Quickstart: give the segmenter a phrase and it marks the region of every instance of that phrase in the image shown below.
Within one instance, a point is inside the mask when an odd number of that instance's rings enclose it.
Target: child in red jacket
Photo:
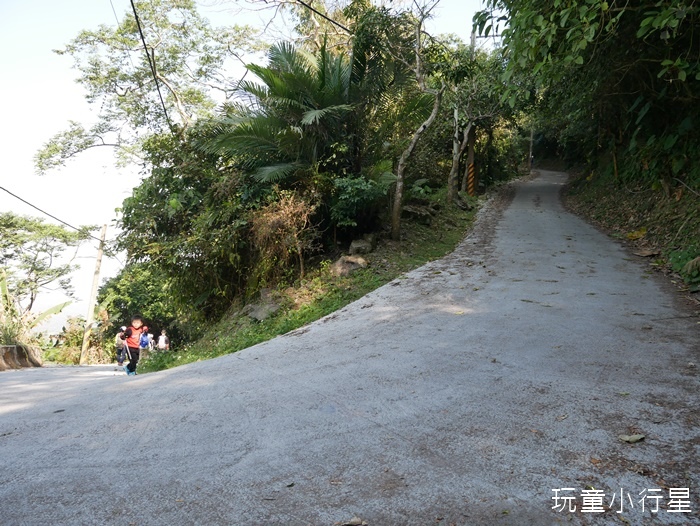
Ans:
[[[126,338],[125,342],[127,349],[127,353],[129,357],[129,363],[123,368],[128,375],[136,375],[136,368],[140,354],[139,341],[142,333],[147,333],[149,327],[143,326],[143,319],[138,315],[132,316],[131,326],[124,331],[124,335]]]

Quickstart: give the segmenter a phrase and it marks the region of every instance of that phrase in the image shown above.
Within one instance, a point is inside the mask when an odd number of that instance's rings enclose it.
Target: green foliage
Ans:
[[[248,80],[240,83],[238,95],[242,100],[249,100],[253,104],[233,103],[224,106],[223,114],[204,131],[204,139],[199,143],[204,152],[221,156],[239,169],[247,171],[260,183],[275,183],[302,178],[314,171],[343,173],[349,169],[347,158],[336,154],[336,145],[346,132],[345,118],[355,107],[348,97],[351,62],[342,55],[333,55],[323,46],[315,57],[283,41],[269,49],[267,66],[249,65],[248,69],[261,80],[262,85]]]
[[[106,322],[112,331],[122,325],[127,325],[133,315],[141,314],[153,334],[159,334],[165,328],[174,340],[192,339],[198,335],[196,321],[191,319],[191,315],[178,310],[178,302],[172,297],[173,293],[168,277],[162,273],[157,266],[147,263],[129,263],[116,276],[108,280],[99,288],[98,301],[103,309],[110,314]]]
[[[90,231],[96,227],[84,227],[79,231],[73,231],[62,226],[45,223],[42,219],[20,216],[10,212],[0,213],[0,264],[6,273],[7,287],[17,303],[20,316],[30,312],[41,289],[50,285],[56,286],[68,296],[73,295],[69,275],[76,267],[70,263],[59,263],[67,249],[75,249],[90,236]]]
[[[69,129],[51,138],[35,156],[35,166],[40,173],[61,166],[71,157],[89,148],[101,146],[115,147],[122,154],[133,160],[132,154],[139,156],[142,141],[154,133],[187,129],[196,118],[209,115],[215,105],[211,93],[213,88],[230,96],[230,88],[225,80],[224,71],[235,54],[260,49],[251,27],[212,28],[198,13],[193,0],[143,0],[134,2],[167,112],[163,108],[150,64],[146,58],[138,27],[132,11],[128,10],[117,27],[101,26],[95,30],[83,30],[57,54],[71,56],[79,73],[77,81],[85,88],[87,101],[99,107],[98,121],[90,127],[71,121]]]
[[[368,222],[376,215],[376,210],[380,201],[386,194],[386,190],[377,182],[360,177],[346,177],[333,180],[334,191],[330,206],[330,215],[334,224],[339,227],[357,227],[359,222],[366,226]]]
[[[700,77],[700,56],[695,29],[700,18],[700,7],[677,0],[667,2],[645,1],[635,5],[616,1],[558,1],[548,4],[526,0],[491,0],[487,7],[505,9],[503,35],[509,61],[506,79],[527,71],[535,72],[540,100],[539,127],[560,144],[561,150],[574,162],[584,162],[595,168],[603,153],[613,169],[628,180],[645,180],[648,184],[667,191],[671,183],[697,186],[699,180],[696,159],[700,138],[692,125],[700,118],[698,84]],[[476,23],[484,30],[499,19],[485,11],[476,16]],[[621,160],[622,155],[629,159],[629,166]]]
[[[0,268],[0,345],[30,345],[36,343],[36,336],[32,331],[41,323],[49,317],[62,311],[71,302],[65,302],[50,308],[36,315],[28,310],[22,308],[18,298],[10,287],[5,269]]]
[[[329,261],[325,262],[308,274],[306,279],[298,281],[294,287],[286,289],[287,298],[279,312],[264,322],[255,323],[245,316],[238,314],[241,305],[235,304],[228,313],[217,322],[210,325],[205,335],[198,341],[187,345],[175,352],[153,354],[141,365],[144,372],[165,369],[238,351],[301,327],[340,309],[371,291],[410,270],[418,267],[451,251],[463,238],[465,230],[474,216],[474,212],[469,213],[445,206],[445,192],[436,192],[429,197],[440,202],[440,214],[432,227],[415,224],[406,225],[402,251],[396,251],[389,246],[379,247],[372,259],[383,262],[355,272],[347,277],[336,277],[331,274]],[[435,230],[440,231],[441,236],[434,236]]]
[[[674,271],[680,274],[686,283],[691,286],[694,291],[700,290],[700,245],[691,245],[680,249],[676,249],[671,251],[668,256],[669,263]]]
[[[81,317],[70,317],[67,320],[55,345],[44,350],[43,356],[44,360],[57,363],[76,365],[79,363],[85,329],[85,319]],[[96,334],[91,333],[91,343],[94,348],[96,342]]]
[[[219,172],[216,167],[216,160],[204,154],[185,139],[170,135],[153,137],[145,146],[153,167],[150,174],[123,204],[121,223],[123,231],[118,240],[118,247],[127,251],[131,262],[149,263],[155,274],[167,284],[171,298],[177,310],[184,313],[198,310],[205,318],[223,307],[245,282],[246,265],[249,259],[247,212],[261,200],[260,192],[250,181],[234,172]]]

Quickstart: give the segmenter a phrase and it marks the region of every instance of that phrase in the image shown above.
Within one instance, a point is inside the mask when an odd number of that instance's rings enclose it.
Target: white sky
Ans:
[[[86,0],[0,0],[0,69],[3,79],[0,83],[0,99],[3,103],[0,131],[0,153],[3,162],[0,171],[0,186],[74,226],[108,224],[107,239],[115,238],[117,232],[114,226],[115,210],[139,182],[138,169],[115,169],[113,153],[109,148],[91,150],[70,161],[65,168],[40,176],[34,173],[33,157],[39,148],[55,134],[66,129],[69,119],[89,124],[95,121],[95,110],[85,101],[82,87],[75,83],[76,74],[70,57],[57,55],[51,50],[61,48],[82,29],[94,29],[100,24],[117,25],[112,6],[120,18],[131,6],[127,0]],[[436,18],[428,24],[428,31],[436,33],[456,33],[464,42],[469,42],[472,15],[482,4],[481,0],[441,0],[434,12]],[[72,275],[77,299],[46,328],[52,331],[59,330],[67,315],[86,315],[98,244],[95,240],[82,248],[76,261],[81,268]],[[213,26],[241,23],[260,24],[262,13],[245,20],[226,11],[224,0],[199,0],[199,4]],[[44,218],[48,223],[54,221],[0,190],[0,210]],[[103,258],[101,280],[116,275],[122,264],[114,259]],[[47,293],[40,297],[38,309],[65,301],[64,295]],[[99,228],[93,234],[99,236]]]

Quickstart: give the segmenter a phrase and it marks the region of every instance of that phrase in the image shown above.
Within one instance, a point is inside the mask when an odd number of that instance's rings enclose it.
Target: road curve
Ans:
[[[544,171],[537,179],[515,184],[513,200],[500,207],[492,203],[481,211],[474,232],[449,256],[413,271],[316,323],[235,354],[162,372],[128,377],[110,367],[51,368],[0,372],[0,525],[335,525],[358,518],[370,525],[696,524],[700,522],[700,406],[698,395],[700,358],[698,321],[670,289],[621,246],[562,208],[558,196],[566,175]],[[645,435],[639,443],[622,442],[619,435]]]

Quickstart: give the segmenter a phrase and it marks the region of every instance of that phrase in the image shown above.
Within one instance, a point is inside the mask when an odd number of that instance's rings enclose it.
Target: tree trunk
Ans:
[[[445,89],[444,83],[441,88],[435,95],[435,99],[433,109],[427,120],[414,133],[412,138],[408,146],[401,155],[398,162],[396,178],[396,185],[392,213],[392,221],[391,236],[394,241],[400,241],[400,230],[402,207],[404,184],[404,175],[408,159],[412,153],[420,137],[425,131],[434,121],[438,114],[443,94]]]
[[[453,153],[451,170],[448,179],[448,189],[447,198],[448,204],[453,204],[456,198],[459,172],[459,162],[468,144],[467,138],[472,127],[471,121],[463,132],[463,138],[460,142],[457,114],[458,111],[455,107],[455,126],[453,138]]]
[[[469,168],[474,162],[475,133],[475,129],[470,125],[467,136],[468,134],[467,144],[468,148],[467,161],[462,181],[461,189],[462,193],[467,191],[468,176]]]

